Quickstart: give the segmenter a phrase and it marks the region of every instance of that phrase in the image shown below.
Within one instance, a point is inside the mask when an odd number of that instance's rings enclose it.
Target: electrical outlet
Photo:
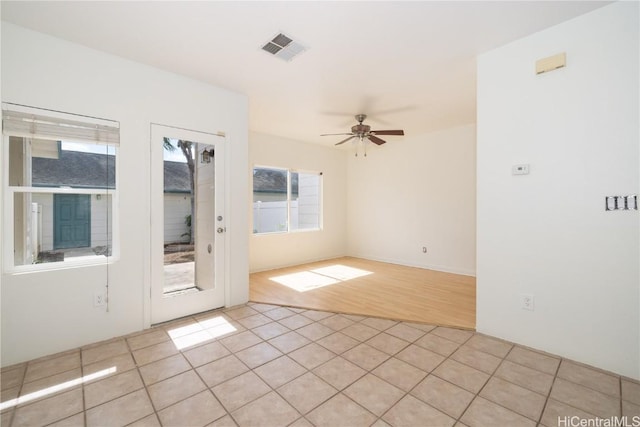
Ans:
[[[534,311],[534,295],[530,294],[521,294],[521,308],[525,310]]]
[[[94,307],[102,307],[106,305],[107,301],[107,297],[105,292],[101,291],[98,291],[94,293]]]

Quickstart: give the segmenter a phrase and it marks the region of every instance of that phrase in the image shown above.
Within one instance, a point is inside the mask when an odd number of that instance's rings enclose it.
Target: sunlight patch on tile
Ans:
[[[221,316],[217,316],[201,322],[194,321],[193,324],[184,325],[167,331],[177,350],[181,350],[207,342],[236,331],[237,330],[228,320]],[[208,329],[203,329],[205,324]]]
[[[23,396],[0,403],[0,411],[46,396],[51,395],[56,393],[99,378],[115,373],[117,369],[115,366],[91,374],[58,384],[27,394]]]

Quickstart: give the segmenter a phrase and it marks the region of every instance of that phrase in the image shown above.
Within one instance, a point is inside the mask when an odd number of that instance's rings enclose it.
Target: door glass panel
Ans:
[[[167,138],[163,138],[164,208],[164,276],[163,297],[172,297],[206,290],[214,287],[215,194],[215,172],[214,153],[212,147],[192,141]]]

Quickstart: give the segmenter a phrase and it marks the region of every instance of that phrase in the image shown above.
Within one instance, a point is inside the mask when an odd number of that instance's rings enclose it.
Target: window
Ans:
[[[84,118],[57,113],[54,117],[42,115],[50,112],[34,109],[13,111],[3,104],[3,181],[5,186],[4,217],[3,231],[6,259],[5,270],[43,269],[74,264],[87,264],[106,261],[113,253],[114,230],[117,216],[116,161],[119,130],[111,121],[107,127],[92,120],[86,123]]]
[[[321,226],[322,173],[314,172],[304,172],[292,170],[266,167],[253,167],[253,230],[254,234],[308,230],[319,230]]]

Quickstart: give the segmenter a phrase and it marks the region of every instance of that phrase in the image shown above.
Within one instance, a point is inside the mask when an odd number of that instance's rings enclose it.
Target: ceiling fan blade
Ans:
[[[383,144],[387,142],[383,140],[375,136],[376,135],[369,134],[368,137],[369,140],[378,145],[382,145]]]
[[[397,135],[401,136],[404,135],[404,131],[402,130],[373,130],[369,132],[376,134],[377,135]]]
[[[322,134],[319,136],[328,136],[345,135],[354,135],[351,133],[335,133],[333,134]]]
[[[355,135],[353,135],[335,144],[336,146],[339,145],[340,145],[352,139],[358,137]]]

